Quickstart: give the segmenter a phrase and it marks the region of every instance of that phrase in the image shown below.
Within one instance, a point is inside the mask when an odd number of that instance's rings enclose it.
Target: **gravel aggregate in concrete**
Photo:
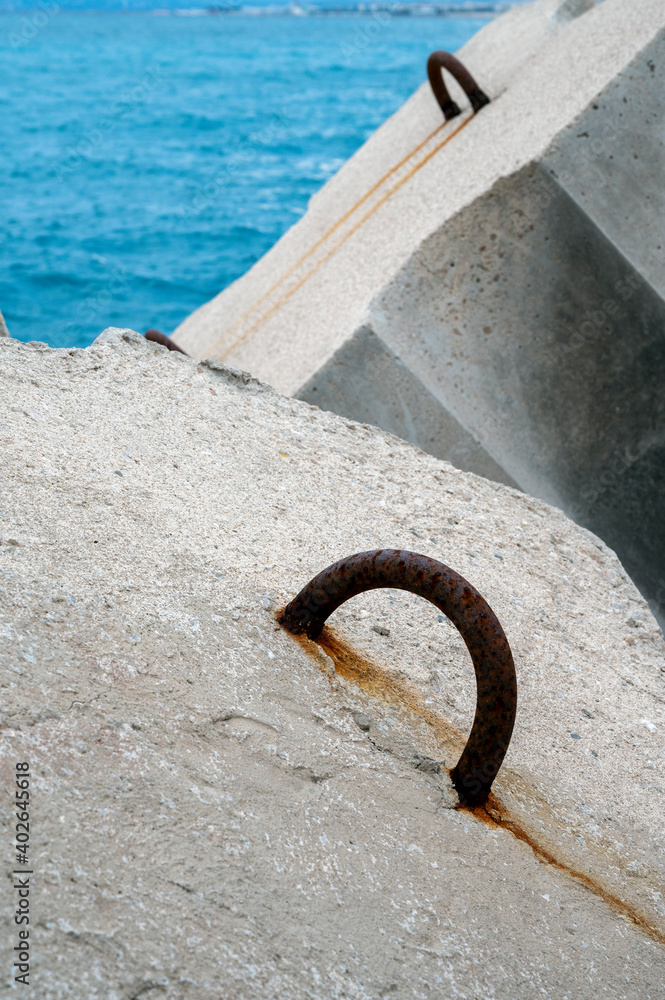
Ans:
[[[664,637],[613,553],[599,540],[538,500],[451,467],[392,436],[278,395],[262,382],[219,364],[197,364],[126,331],[107,331],[87,351],[1,341],[0,492],[0,660],[2,683],[2,814],[4,844],[12,844],[14,764],[29,759],[32,773],[33,985],[22,994],[45,1000],[166,1000],[487,997],[506,998],[660,998],[665,975],[663,881],[665,674]],[[430,606],[397,591],[363,595],[336,612],[328,645],[299,643],[275,624],[275,614],[314,573],[343,555],[380,546],[422,550],[458,570],[478,588],[500,618],[515,655],[520,693],[516,730],[489,815],[461,811],[448,776],[470,726],[475,698],[471,662],[455,629]],[[3,940],[11,941],[16,928],[6,907]],[[8,960],[2,966],[3,991],[10,988]]]

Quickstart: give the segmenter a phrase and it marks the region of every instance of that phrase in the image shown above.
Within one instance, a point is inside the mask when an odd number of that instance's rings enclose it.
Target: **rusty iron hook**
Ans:
[[[328,617],[345,601],[366,591],[381,588],[397,588],[412,592],[431,602],[450,619],[461,634],[472,658],[477,682],[477,705],[472,730],[460,759],[450,773],[462,804],[474,806],[484,802],[506,754],[514,726],[517,698],[516,677],[512,653],[500,623],[487,603],[474,587],[452,569],[430,557],[404,550],[383,549],[358,553],[333,564],[314,577],[287,606],[279,616],[279,623],[292,634],[305,634],[314,641],[318,638]]]
[[[427,67],[429,81],[436,99],[440,106],[447,121],[461,114],[461,109],[451,98],[443,78],[443,69],[447,69],[460,85],[468,97],[475,113],[490,102],[490,98],[481,90],[475,80],[463,64],[453,55],[447,51],[439,50],[432,53],[428,58]]]

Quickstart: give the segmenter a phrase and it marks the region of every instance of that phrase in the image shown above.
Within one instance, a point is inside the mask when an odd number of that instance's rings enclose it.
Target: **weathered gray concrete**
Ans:
[[[369,326],[361,329],[340,348],[324,368],[303,386],[297,397],[330,411],[341,413],[360,422],[374,424],[417,445],[425,451],[456,466],[514,487],[518,486],[488,454],[479,442],[445,409],[441,407],[437,398]]]
[[[512,10],[474,37],[460,54],[494,101],[456,135],[459,119],[432,137],[396,171],[381,179],[434,130],[441,113],[424,85],[313,200],[307,215],[242,279],[194,314],[175,332],[176,339],[195,356],[214,355],[244,367],[285,392],[389,429],[462,467],[512,484],[557,505],[602,536],[617,552],[663,622],[665,618],[665,538],[661,514],[665,492],[665,364],[665,258],[664,129],[665,6],[652,0],[605,0],[600,4],[559,4],[547,1]]]
[[[662,616],[665,539],[662,511],[665,494],[665,304],[655,285],[644,276],[556,181],[539,166],[497,184],[488,197],[461,213],[446,229],[426,242],[373,306],[372,327],[431,393],[446,399],[458,422],[482,442],[500,467],[523,489],[563,508],[575,519],[596,531],[619,553],[623,563]],[[509,272],[521,274],[523,294],[516,295],[501,266],[506,259]],[[547,201],[543,210],[523,211],[525,205],[537,206],[539,197]],[[455,314],[455,300],[467,299],[464,309]]]
[[[0,337],[9,337],[10,334],[5,322],[4,317],[0,310]]]
[[[594,10],[570,22],[553,19],[561,0],[540,0],[535,4],[515,8],[480,31],[459,53],[495,101],[459,133],[460,119],[444,127],[440,110],[426,83],[374,135],[311,200],[307,214],[242,278],[187,319],[174,334],[179,343],[197,356],[233,355],[252,363],[245,367],[271,370],[278,390],[293,394],[321,364],[323,351],[330,355],[353,331],[378,292],[428,236],[458,210],[486,192],[488,185],[523,162],[529,163],[617,72],[617,67],[639,51],[639,30],[626,39],[626,28],[637,19],[622,11],[617,24],[616,52],[609,48],[588,72],[560,40],[599,11]],[[573,73],[563,88],[555,71],[541,80],[545,52],[561,61],[560,74]],[[463,95],[452,81],[451,93],[466,107]],[[647,41],[653,33],[643,25],[641,32]],[[603,13],[618,0],[604,0]],[[534,109],[534,85],[539,105]],[[455,137],[438,149],[453,132]]]
[[[1,341],[0,672],[2,686],[2,841],[11,845],[14,761],[31,761],[34,977],[29,1000],[220,1000],[473,997],[512,1000],[617,997],[660,1000],[665,972],[665,786],[665,642],[646,605],[608,547],[559,511],[521,493],[455,469],[395,437],[284,397],[223,364],[199,365],[127,331],[110,331],[85,352]],[[481,590],[504,625],[516,659],[520,702],[514,739],[497,782],[493,822],[459,810],[444,768],[454,763],[473,717],[474,685],[470,659],[455,630],[426,603],[396,592],[364,595],[337,611],[333,628],[349,649],[350,666],[333,646],[302,646],[275,626],[274,613],[312,574],[345,553],[382,546],[415,548],[454,566]],[[3,940],[12,941],[11,912],[3,910]]]

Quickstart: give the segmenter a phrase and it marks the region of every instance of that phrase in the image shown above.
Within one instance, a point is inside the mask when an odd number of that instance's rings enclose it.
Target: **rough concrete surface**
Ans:
[[[310,201],[307,213],[246,274],[186,319],[173,336],[192,355],[243,358],[246,368],[270,372],[279,391],[294,395],[306,379],[355,331],[372,300],[427,236],[502,176],[531,161],[574,116],[639,48],[640,35],[614,41],[619,50],[606,50],[596,66],[582,67],[568,49],[569,35],[591,15],[604,14],[619,2],[625,8],[617,26],[624,33],[630,21],[624,0],[605,0],[601,8],[560,27],[553,17],[561,2],[543,0],[511,10],[482,29],[458,53],[494,101],[460,131],[468,116],[446,125],[426,81]],[[558,64],[551,80],[542,80],[543,50]],[[468,103],[454,81],[447,78],[452,96],[466,109]],[[652,38],[653,30],[649,18],[641,29],[645,40]],[[372,215],[355,229],[367,211],[376,208]],[[454,132],[454,139],[437,148]],[[405,159],[404,169],[392,170]]]
[[[664,140],[665,6],[661,0],[604,0],[599,4],[541,1],[510,11],[483,28],[459,53],[493,101],[475,117],[456,119],[441,129],[440,111],[426,82],[312,200],[307,214],[243,277],[188,318],[175,333],[176,340],[195,357],[214,356],[252,372],[285,392],[398,434],[463,468],[511,484],[560,507],[611,545],[665,624],[665,536],[660,512],[665,494],[665,355]]]
[[[84,352],[1,341],[0,592],[3,839],[10,849],[15,760],[29,760],[32,774],[33,985],[16,993],[45,1000],[232,1000],[455,997],[508,999],[660,998],[665,977],[664,825],[665,667],[663,634],[615,556],[601,541],[538,499],[463,472],[390,435],[281,396],[250,377],[217,363],[197,364],[126,331],[108,331]],[[274,612],[320,569],[346,554],[381,546],[425,551],[464,574],[488,600],[505,628],[517,663],[519,702],[515,734],[487,812],[460,810],[446,771],[456,760],[474,715],[474,682],[470,658],[456,631],[431,605],[396,591],[368,594],[340,608],[322,645],[297,641],[276,625]],[[13,938],[12,907],[4,903],[3,941]],[[11,991],[5,951],[2,990]]]

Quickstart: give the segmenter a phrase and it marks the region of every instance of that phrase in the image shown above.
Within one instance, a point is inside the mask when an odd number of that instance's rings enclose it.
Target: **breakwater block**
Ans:
[[[613,547],[661,620],[665,593],[665,523],[661,515],[665,493],[665,253],[664,244],[665,8],[660,0],[606,0],[600,4],[541,1],[508,11],[481,30],[458,54],[493,101],[475,116],[451,78],[451,95],[465,113],[445,125],[427,81],[313,198],[305,216],[243,277],[184,321],[173,337],[189,354],[219,358],[249,371],[286,393],[384,428],[463,468],[517,487],[558,506]]]
[[[15,801],[17,762],[29,765],[30,907],[37,916],[38,959],[31,968],[32,995],[57,1000],[104,1000],[155,993],[169,1000],[366,997],[460,996],[520,1000],[545,997],[659,997],[665,977],[663,794],[665,641],[648,607],[608,546],[559,511],[516,490],[456,469],[387,432],[309,406],[221,362],[199,364],[127,330],[108,330],[86,351],[0,339],[0,395],[3,401],[0,544],[0,723],[4,802]],[[449,565],[483,595],[506,633],[517,674],[517,716],[505,763],[483,762],[479,770],[496,778],[484,809],[461,808],[449,775],[471,731],[476,695],[472,659],[459,632],[434,604],[402,590],[376,590],[353,597],[332,613],[316,641],[281,628],[280,613],[318,572],[344,556],[377,548],[407,549]],[[5,916],[7,938],[19,947],[11,914]],[[2,974],[9,994],[11,965]]]

